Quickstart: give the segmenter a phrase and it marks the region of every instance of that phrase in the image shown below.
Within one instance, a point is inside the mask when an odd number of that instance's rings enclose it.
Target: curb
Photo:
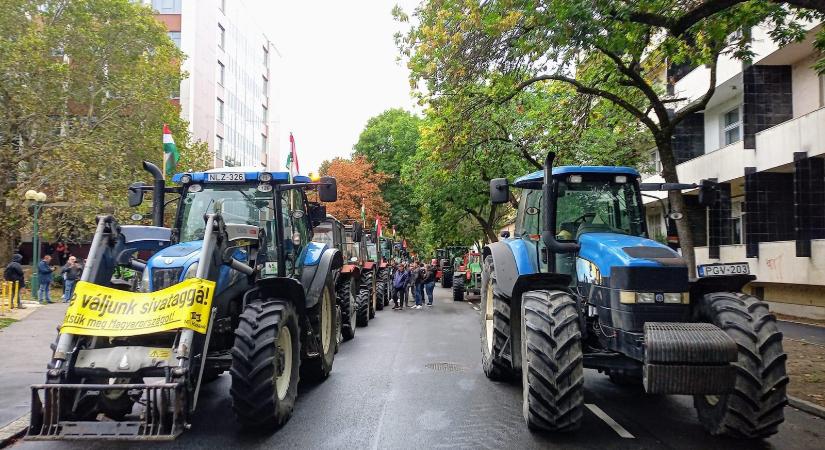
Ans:
[[[820,406],[811,402],[797,398],[792,396],[788,396],[789,404],[795,408],[812,415],[825,419],[825,407]]]
[[[14,420],[0,429],[0,448],[4,448],[23,436],[28,428],[29,423],[30,413],[27,413]]]

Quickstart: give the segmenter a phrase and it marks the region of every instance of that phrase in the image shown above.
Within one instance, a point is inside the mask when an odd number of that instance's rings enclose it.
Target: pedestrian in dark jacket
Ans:
[[[432,307],[434,299],[434,289],[436,278],[436,267],[433,265],[426,265],[426,276],[424,284],[424,289],[429,299],[427,306]]]
[[[46,254],[38,264],[37,267],[39,278],[38,300],[42,304],[52,303],[50,296],[50,286],[53,268],[50,266],[51,256],[52,255]]]
[[[17,308],[24,309],[21,303],[21,296],[20,292],[24,286],[24,274],[21,262],[22,262],[23,258],[22,254],[14,254],[11,261],[6,267],[4,273],[4,280],[18,283],[17,284]]]
[[[407,285],[409,274],[403,262],[396,270],[393,276],[393,300],[396,305],[392,308],[395,310],[402,310],[406,300]]]
[[[71,300],[73,296],[76,283],[81,277],[83,268],[77,260],[75,256],[70,256],[66,264],[62,269],[62,273],[64,277],[64,287],[63,302],[65,303]]]
[[[415,309],[421,309],[424,302],[424,285],[427,275],[426,270],[423,264],[416,266],[415,270],[414,283],[413,289],[415,301]]]

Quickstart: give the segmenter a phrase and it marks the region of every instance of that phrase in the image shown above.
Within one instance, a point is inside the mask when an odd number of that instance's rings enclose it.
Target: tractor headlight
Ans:
[[[180,180],[182,184],[187,184],[191,183],[192,179],[191,175],[187,174],[186,174],[182,176]]]
[[[259,180],[262,182],[270,182],[272,179],[272,174],[268,172],[261,172],[259,176]]]
[[[637,292],[636,295],[636,303],[655,303],[655,295],[654,293],[644,292]]]
[[[679,304],[683,303],[683,293],[664,293],[664,303],[675,304]]]
[[[187,269],[184,276],[184,279],[195,278],[198,270],[199,263],[197,260],[196,262],[192,263]]]
[[[689,304],[689,293],[685,292],[679,293],[660,293],[646,292],[624,291],[619,291],[619,297],[620,303],[625,304]]]

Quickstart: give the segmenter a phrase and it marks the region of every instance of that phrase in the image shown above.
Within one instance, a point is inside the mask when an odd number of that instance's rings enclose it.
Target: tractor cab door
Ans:
[[[300,189],[290,189],[279,192],[281,199],[280,203],[283,231],[281,238],[283,242],[286,277],[300,278],[303,267],[303,263],[307,249],[307,244],[311,238],[309,217],[304,192]]]

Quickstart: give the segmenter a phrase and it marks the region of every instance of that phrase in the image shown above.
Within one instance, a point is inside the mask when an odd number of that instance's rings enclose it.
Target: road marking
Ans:
[[[623,427],[614,420],[601,409],[594,404],[585,404],[585,406],[597,416],[610,426],[620,437],[628,439],[634,439],[635,437]]]

